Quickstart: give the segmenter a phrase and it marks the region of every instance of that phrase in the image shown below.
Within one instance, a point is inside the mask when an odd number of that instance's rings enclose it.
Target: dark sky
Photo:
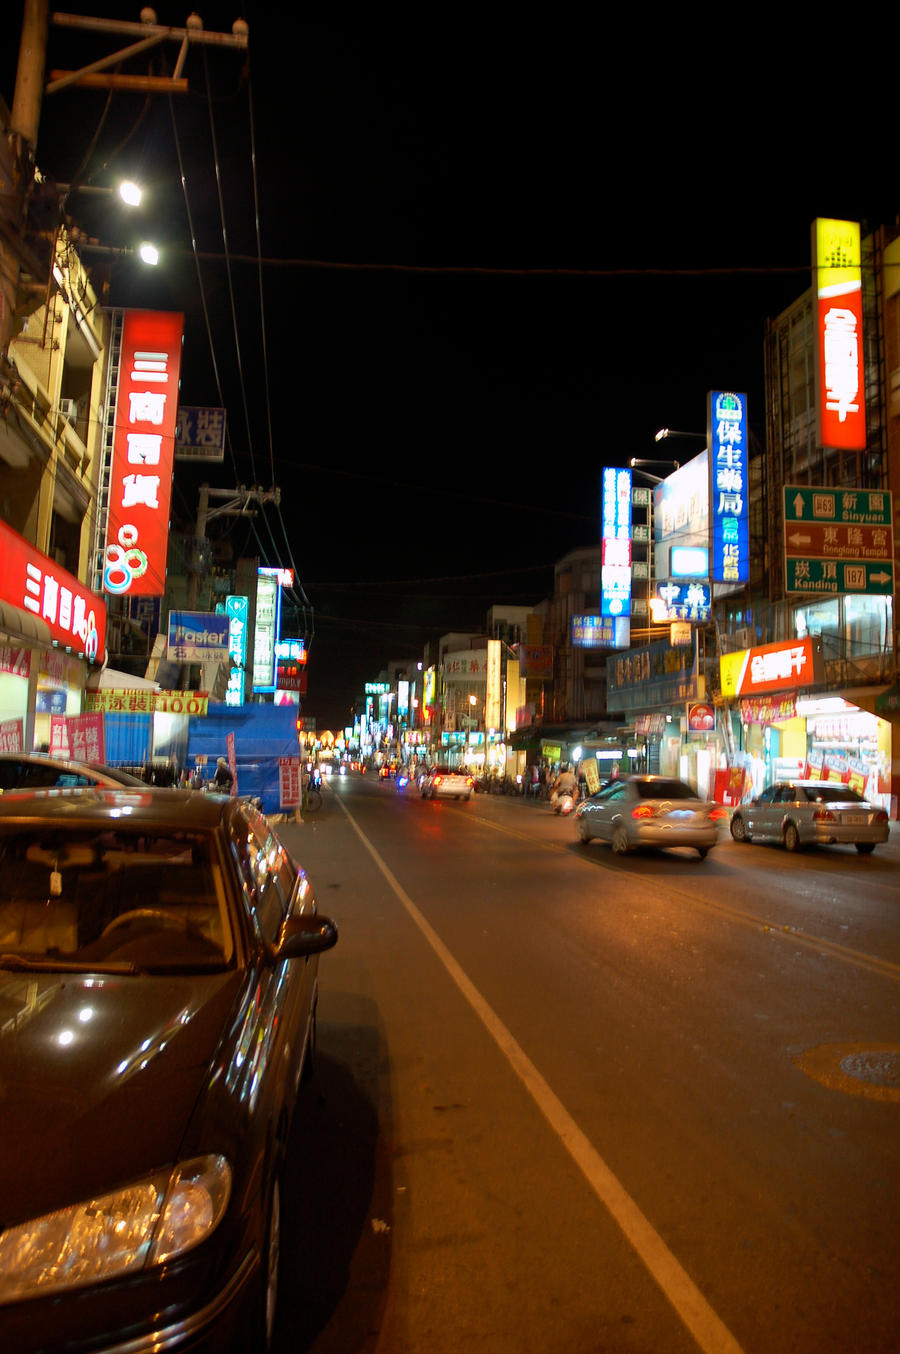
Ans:
[[[282,511],[232,527],[235,546],[295,566],[316,616],[305,708],[323,727],[342,722],[351,699],[386,661],[419,656],[426,637],[478,626],[492,602],[535,602],[551,590],[553,564],[569,548],[595,543],[600,468],[665,453],[652,440],[658,426],[703,432],[707,389],[747,390],[753,431],[761,439],[764,323],[809,285],[810,223],[817,214],[888,223],[900,212],[900,193],[878,88],[831,69],[828,42],[815,54],[806,34],[734,31],[640,21],[583,25],[568,17],[494,27],[457,13],[363,26],[286,21],[282,4],[245,4],[250,30],[249,84],[243,57],[210,48],[189,58],[190,96],[171,100],[70,91],[45,100],[37,154],[43,171],[68,182],[85,160],[98,183],[127,166],[149,178],[156,191],[147,227],[176,248],[165,269],[137,285],[121,263],[113,272],[111,301],[186,311],[183,404],[227,404],[232,446],[210,483],[279,485]],[[189,522],[195,510],[197,475],[176,472],[176,510]],[[202,260],[203,298],[189,250],[256,257],[258,225],[262,262]],[[70,35],[51,29],[49,67],[71,67]],[[229,32],[236,9],[202,7],[206,29]],[[125,224],[94,216],[95,233],[108,242]],[[79,6],[79,12],[137,17],[118,5]],[[684,462],[701,444],[670,441],[668,454]],[[159,5],[159,22],[182,25],[185,11]],[[85,61],[110,48],[109,38],[90,37]]]

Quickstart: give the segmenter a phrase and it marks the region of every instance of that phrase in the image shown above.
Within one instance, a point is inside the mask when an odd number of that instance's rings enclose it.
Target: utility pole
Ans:
[[[222,516],[255,516],[255,509],[252,505],[280,504],[280,489],[276,487],[266,491],[257,486],[247,488],[241,485],[234,489],[212,488],[204,483],[199,490],[199,499],[196,523],[196,536],[198,543],[205,540],[209,521]],[[203,571],[202,559],[198,558],[197,567],[191,569],[188,587],[188,608],[194,608],[197,604],[200,577]],[[210,508],[209,503],[210,498],[222,500],[221,506]],[[198,544],[198,557],[201,549]]]

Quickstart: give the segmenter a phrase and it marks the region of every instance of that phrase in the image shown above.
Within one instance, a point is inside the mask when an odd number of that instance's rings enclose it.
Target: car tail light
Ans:
[[[825,822],[832,823],[836,821],[836,817],[835,813],[828,809],[819,807],[814,810],[813,818],[815,822]]]
[[[874,816],[874,822],[878,823],[887,822],[888,820],[888,813],[883,809],[879,809]]]
[[[466,785],[470,787],[474,785],[474,778],[469,775],[466,779]]]
[[[441,784],[443,779],[441,776],[435,776],[433,783],[436,787]]]
[[[633,808],[631,816],[635,819],[649,818],[655,816],[657,810],[649,804],[641,804]]]
[[[722,806],[717,806],[709,812],[709,817],[711,821],[716,822],[727,820],[729,816],[728,810]]]

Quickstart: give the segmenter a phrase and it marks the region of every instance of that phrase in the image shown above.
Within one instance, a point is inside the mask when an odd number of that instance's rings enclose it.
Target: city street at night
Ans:
[[[341,942],[320,971],[318,1079],[305,1091],[291,1141],[277,1351],[459,1351],[739,1351],[756,1354],[888,1351],[895,1343],[900,939],[896,924],[899,844],[896,833],[870,857],[842,846],[789,854],[777,846],[735,843],[726,833],[704,862],[692,850],[614,856],[604,844],[579,845],[572,822],[524,799],[476,795],[471,802],[428,802],[390,782],[343,776],[327,788],[323,809],[280,830],[310,874],[321,909],[339,922]]]

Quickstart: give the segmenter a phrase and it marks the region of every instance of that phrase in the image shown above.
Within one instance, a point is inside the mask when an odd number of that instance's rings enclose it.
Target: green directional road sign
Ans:
[[[892,494],[888,491],[876,490],[844,489],[830,487],[784,486],[784,524],[803,522],[826,522],[857,525],[878,525],[892,527]]]
[[[889,491],[800,486],[784,486],[784,505],[785,590],[792,593],[870,594],[891,595],[894,591],[894,553],[892,496]]]
[[[868,594],[892,595],[894,578],[893,561],[883,561],[875,563],[868,561],[858,562],[794,558],[786,558],[786,591],[795,593]]]

